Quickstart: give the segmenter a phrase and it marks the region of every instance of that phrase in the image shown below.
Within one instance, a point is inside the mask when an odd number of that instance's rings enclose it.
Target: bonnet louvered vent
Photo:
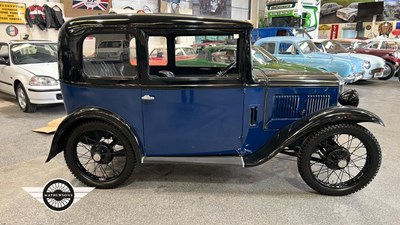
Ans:
[[[307,98],[306,115],[307,113],[307,115],[319,110],[329,107],[330,97],[330,95],[309,95]]]
[[[273,118],[292,118],[299,117],[299,107],[300,97],[297,95],[285,95],[283,96],[274,96],[274,103],[275,109],[273,114]]]

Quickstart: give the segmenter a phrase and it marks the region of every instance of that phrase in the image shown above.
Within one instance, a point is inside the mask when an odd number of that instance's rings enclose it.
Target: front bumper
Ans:
[[[61,90],[59,86],[44,87],[34,86],[28,86],[27,89],[27,94],[29,98],[31,103],[36,104],[52,104],[63,103],[63,100]]]
[[[352,83],[357,81],[361,79],[363,79],[365,72],[360,72],[362,73],[353,73],[346,77],[343,77],[343,79],[344,79],[346,83]]]

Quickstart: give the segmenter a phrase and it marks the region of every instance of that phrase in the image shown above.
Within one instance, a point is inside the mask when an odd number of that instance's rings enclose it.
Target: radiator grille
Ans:
[[[274,96],[274,105],[275,109],[273,114],[273,118],[290,118],[299,117],[299,107],[300,97],[297,95],[285,95],[283,96]]]
[[[329,107],[330,97],[330,95],[311,95],[307,96],[306,115],[310,114],[316,111]]]

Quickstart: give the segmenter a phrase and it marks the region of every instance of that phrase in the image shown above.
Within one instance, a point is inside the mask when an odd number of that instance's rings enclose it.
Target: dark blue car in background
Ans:
[[[326,74],[319,72],[285,70],[277,61],[272,62],[263,48],[251,48],[250,36],[253,25],[243,21],[170,15],[138,15],[108,15],[76,18],[67,22],[60,31],[59,42],[59,62],[61,87],[68,116],[60,125],[55,134],[47,162],[62,151],[70,170],[82,183],[99,188],[113,188],[120,185],[129,178],[137,165],[151,163],[186,163],[232,165],[247,167],[257,166],[269,160],[279,153],[297,157],[299,172],[307,184],[320,193],[330,195],[347,195],[362,189],[374,178],[380,166],[381,152],[378,142],[372,134],[358,123],[371,122],[383,125],[382,120],[373,113],[356,107],[358,103],[358,96],[355,90],[342,91],[342,85],[335,74]],[[117,61],[103,61],[96,58],[96,45],[104,40],[124,40],[129,42],[129,60]],[[211,42],[216,46],[205,47],[202,52],[192,57],[181,57],[175,45],[193,46]],[[149,57],[150,51],[155,48],[164,49],[162,53]],[[223,45],[230,45],[226,50],[221,50]]]

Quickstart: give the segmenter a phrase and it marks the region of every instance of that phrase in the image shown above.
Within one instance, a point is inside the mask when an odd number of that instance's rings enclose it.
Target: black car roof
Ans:
[[[102,15],[78,17],[68,21],[63,28],[68,31],[74,33],[74,29],[86,27],[95,27],[102,26],[100,27],[117,26],[126,26],[134,28],[145,28],[149,29],[166,28],[182,29],[195,28],[200,29],[198,28],[225,29],[252,29],[253,27],[251,23],[244,21],[227,19],[204,17],[199,17],[183,15],[167,14],[110,14],[106,15]]]

